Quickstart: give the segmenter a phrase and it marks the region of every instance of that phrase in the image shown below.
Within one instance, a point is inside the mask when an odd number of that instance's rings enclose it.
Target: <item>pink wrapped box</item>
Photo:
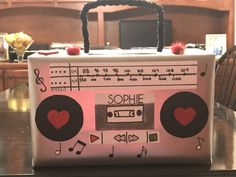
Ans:
[[[65,51],[46,56],[36,53],[29,57],[28,65],[29,73],[29,84],[31,107],[31,118],[33,153],[33,162],[35,166],[119,164],[143,164],[172,163],[211,163],[211,150],[213,115],[214,75],[215,57],[200,50],[187,48],[184,55],[174,55],[167,49],[161,53],[150,50],[142,50],[92,51],[88,54],[83,53],[77,56],[68,56]]]

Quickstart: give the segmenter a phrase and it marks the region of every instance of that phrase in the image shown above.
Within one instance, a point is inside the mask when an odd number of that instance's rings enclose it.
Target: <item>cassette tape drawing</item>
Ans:
[[[78,60],[68,57],[63,58],[57,55],[52,58],[35,54],[29,57],[29,65],[30,93],[32,106],[31,113],[31,118],[33,145],[33,160],[35,166],[74,165],[94,164],[98,159],[103,164],[111,164],[124,163],[129,164],[152,163],[211,163],[211,132],[213,108],[213,94],[214,60],[213,56],[204,54],[200,55],[187,55],[183,58],[172,56],[160,56],[152,55],[148,56],[136,55],[125,56],[128,61],[119,63],[119,56],[114,56],[111,63],[107,62],[111,60],[109,56],[104,55],[102,61],[90,56],[79,56]]]
[[[143,117],[144,105],[125,106],[121,106],[117,105],[119,106],[108,106],[106,110],[107,117],[107,121],[108,123],[111,122],[143,122]]]
[[[147,99],[153,98],[153,95],[147,94],[107,94],[97,95],[96,99],[98,104],[95,105],[96,125],[96,130],[116,130],[116,129],[120,130],[125,129],[123,130],[136,129],[154,129],[154,104],[153,100],[152,103],[144,102],[146,97],[150,97]],[[102,96],[104,102],[99,104],[99,102]]]

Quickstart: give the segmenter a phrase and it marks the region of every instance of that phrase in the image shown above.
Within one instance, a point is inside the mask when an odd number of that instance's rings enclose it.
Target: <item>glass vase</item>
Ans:
[[[9,44],[10,46],[15,52],[17,56],[17,61],[18,63],[22,63],[24,61],[24,57],[26,50],[30,47],[33,42],[32,40],[28,45],[23,47],[23,46],[19,48],[13,46]]]

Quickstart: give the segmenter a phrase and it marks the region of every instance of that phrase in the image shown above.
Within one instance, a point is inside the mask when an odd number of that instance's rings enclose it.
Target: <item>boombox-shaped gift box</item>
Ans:
[[[214,73],[215,59],[213,55],[209,55],[198,49],[186,49],[183,55],[173,55],[170,49],[163,50],[163,12],[159,5],[138,0],[131,0],[127,1],[121,0],[101,0],[96,2],[92,2],[85,6],[81,14],[85,53],[75,56],[70,56],[64,51],[54,54],[48,55],[38,52],[29,57],[28,63],[29,77],[29,86],[31,106],[31,117],[33,160],[34,166],[77,165],[128,164],[186,163],[204,164],[211,163],[211,150],[213,115]],[[129,5],[136,5],[152,7],[159,13],[158,40],[158,52],[152,49],[128,50],[111,50],[89,51],[89,45],[86,15],[89,9],[102,5],[121,2],[122,6],[125,2]]]
[[[78,56],[68,56],[65,51],[57,54],[46,56],[35,54],[29,57],[29,74],[31,109],[32,138],[33,142],[33,161],[36,166],[98,164],[113,164],[120,163],[124,164],[157,163],[211,163],[211,133],[213,118],[214,55],[200,54],[201,50],[189,49],[182,55],[175,55],[168,52],[149,54],[138,54],[110,52],[110,54],[98,55],[83,54]]]

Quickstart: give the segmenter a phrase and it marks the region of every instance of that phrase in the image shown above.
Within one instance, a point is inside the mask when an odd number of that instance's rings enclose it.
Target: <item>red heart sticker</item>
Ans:
[[[48,119],[48,120],[55,128],[59,129],[65,125],[69,120],[69,115],[68,111],[63,110],[59,112],[56,110],[50,110],[47,115]]]
[[[196,115],[196,110],[194,108],[190,107],[185,109],[181,107],[179,107],[175,109],[174,112],[175,119],[183,126],[185,126],[189,124],[194,119]]]

